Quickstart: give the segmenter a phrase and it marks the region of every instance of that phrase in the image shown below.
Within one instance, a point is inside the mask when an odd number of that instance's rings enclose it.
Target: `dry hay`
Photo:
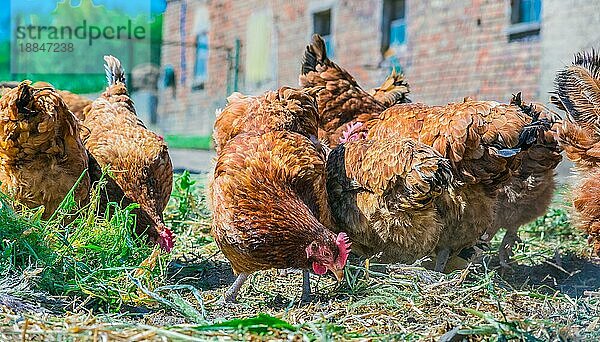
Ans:
[[[465,339],[474,340],[600,340],[600,260],[589,258],[584,236],[570,227],[568,214],[561,209],[551,210],[549,214],[522,230],[523,244],[517,248],[512,272],[501,273],[495,265],[497,243],[482,262],[445,275],[427,270],[418,265],[371,265],[368,278],[361,259],[351,259],[344,284],[338,285],[332,277],[311,276],[314,298],[310,303],[300,303],[301,275],[295,270],[283,275],[277,270],[255,273],[241,290],[238,304],[223,304],[221,297],[234,278],[229,265],[208,234],[209,224],[204,207],[197,212],[172,214],[181,226],[189,229],[179,231],[178,244],[165,279],[149,288],[148,284],[139,283],[139,303],[132,303],[119,314],[104,314],[86,309],[86,298],[49,298],[68,303],[63,305],[67,312],[4,309],[0,314],[0,340],[154,341],[171,340],[203,341],[207,339],[357,340],[408,340],[445,341]],[[0,297],[6,292],[14,298],[30,298],[26,289],[14,293],[0,289]],[[213,323],[234,320],[231,327],[217,327]],[[132,270],[128,277],[134,281],[139,274]],[[36,294],[36,302],[43,302],[44,294]],[[145,263],[150,264],[156,259],[151,256]],[[257,317],[260,312],[270,315]]]

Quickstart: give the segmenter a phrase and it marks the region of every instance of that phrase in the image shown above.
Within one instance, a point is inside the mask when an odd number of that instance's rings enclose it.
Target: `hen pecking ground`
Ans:
[[[600,340],[600,260],[591,258],[584,234],[572,227],[566,200],[567,189],[560,190],[549,213],[521,230],[522,243],[515,249],[513,270],[503,272],[497,264],[498,238],[480,263],[443,275],[415,265],[372,265],[367,278],[363,260],[351,259],[344,284],[338,285],[332,277],[311,277],[316,298],[310,303],[299,303],[302,276],[293,270],[284,275],[274,270],[255,274],[242,290],[237,305],[224,304],[219,300],[234,278],[229,265],[210,237],[210,216],[203,193],[206,176],[184,174],[176,177],[175,188],[165,219],[179,237],[173,255],[159,256],[155,251],[142,247],[130,249],[131,259],[144,267],[113,267],[109,273],[101,267],[79,280],[91,282],[89,286],[80,286],[82,290],[53,291],[38,279],[45,269],[63,263],[57,258],[49,265],[38,262],[14,280],[15,263],[5,268],[0,286],[0,339],[5,340],[115,340],[119,341],[162,340],[202,341],[207,339],[242,340],[250,339],[309,340],[439,340],[448,341],[465,338],[477,340]],[[17,241],[25,235],[29,244],[36,242],[30,233],[17,238],[3,236],[3,255],[7,254],[10,239]],[[86,266],[95,265],[91,258],[103,255],[82,257],[76,252],[73,257]],[[129,289],[120,293],[112,290],[116,287]],[[144,272],[155,274],[153,278],[144,277]]]

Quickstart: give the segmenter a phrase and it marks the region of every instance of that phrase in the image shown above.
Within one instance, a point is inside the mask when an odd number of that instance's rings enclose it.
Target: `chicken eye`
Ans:
[[[311,250],[314,252],[316,252],[318,250],[318,246],[316,242],[313,241],[310,245]]]

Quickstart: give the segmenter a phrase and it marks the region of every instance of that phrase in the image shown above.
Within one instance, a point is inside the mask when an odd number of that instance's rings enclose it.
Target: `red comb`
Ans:
[[[336,242],[337,247],[338,245],[339,252],[339,256],[336,262],[338,262],[341,267],[345,266],[347,260],[350,252],[351,250],[351,243],[349,238],[346,233],[342,232],[341,232],[337,235]]]
[[[365,137],[364,132],[359,132],[361,133],[356,134],[356,130],[360,129],[363,125],[363,123],[361,122],[356,122],[352,123],[347,123],[346,128],[342,133],[342,137],[340,137],[339,142],[341,143],[345,143],[350,141],[354,141]]]

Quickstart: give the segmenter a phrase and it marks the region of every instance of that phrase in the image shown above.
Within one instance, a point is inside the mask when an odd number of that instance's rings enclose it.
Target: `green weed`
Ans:
[[[152,256],[154,249],[134,234],[136,217],[131,211],[138,206],[133,204],[121,209],[118,203],[109,203],[105,213],[99,213],[99,198],[106,182],[102,181],[92,187],[90,204],[78,208],[71,191],[49,220],[41,220],[40,210],[32,210],[23,208],[2,193],[1,197],[0,224],[4,227],[0,231],[0,274],[19,274],[32,267],[42,269],[34,284],[36,290],[44,291],[53,295],[72,296],[91,301],[96,307],[106,311],[116,311],[126,302],[138,302],[145,299],[138,294],[137,287],[127,279],[127,274],[136,270],[143,275],[144,283],[159,284],[164,268],[163,257],[154,258],[152,264],[146,261]],[[145,268],[145,272],[140,272],[140,267]]]

